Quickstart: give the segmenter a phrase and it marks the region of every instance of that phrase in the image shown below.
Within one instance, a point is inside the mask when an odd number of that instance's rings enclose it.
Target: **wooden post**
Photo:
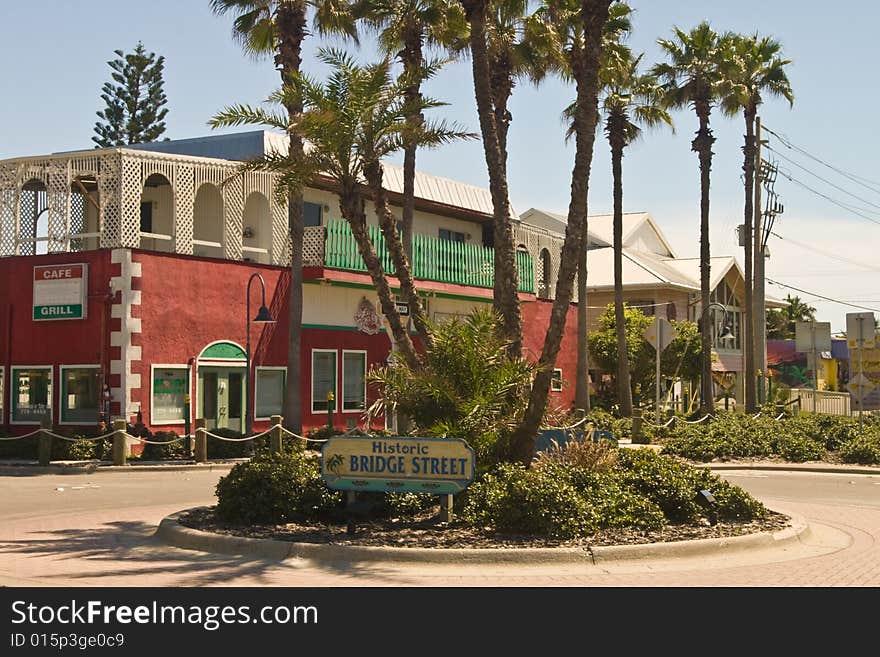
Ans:
[[[205,418],[198,418],[194,420],[195,443],[195,449],[194,456],[196,462],[207,462],[207,437],[205,433]]]
[[[643,432],[642,421],[643,423],[642,413],[641,409],[633,409],[632,420],[632,438],[631,440],[633,444],[647,444],[649,441]]]
[[[126,465],[127,441],[126,436],[127,422],[123,419],[118,419],[113,421],[113,425],[114,431],[112,453],[114,465],[119,466]]]
[[[52,436],[43,431],[39,434],[38,441],[38,461],[41,466],[49,466],[51,459],[51,452]],[[44,418],[41,422],[41,429],[47,430],[51,430],[52,426],[51,420],[48,418]]]
[[[278,415],[273,415],[270,419],[273,426],[270,433],[270,452],[274,454],[281,454],[283,451],[283,437],[281,424],[283,420],[282,416]]]
[[[440,495],[440,522],[451,522],[453,519],[453,494]]]

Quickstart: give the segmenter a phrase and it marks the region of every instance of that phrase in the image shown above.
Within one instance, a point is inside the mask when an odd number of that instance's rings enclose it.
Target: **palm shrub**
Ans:
[[[478,466],[484,468],[509,458],[509,438],[525,412],[529,385],[536,366],[523,359],[508,354],[508,341],[500,336],[498,316],[487,310],[476,310],[469,316],[433,326],[434,341],[426,350],[421,368],[415,369],[405,362],[393,359],[387,366],[372,370],[367,377],[369,382],[378,386],[380,395],[369,411],[370,417],[382,414],[394,408],[412,421],[414,435],[463,438],[475,450]]]

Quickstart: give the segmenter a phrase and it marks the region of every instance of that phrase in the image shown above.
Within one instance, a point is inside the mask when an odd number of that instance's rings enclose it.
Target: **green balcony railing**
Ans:
[[[492,288],[494,283],[494,249],[479,245],[452,241],[416,234],[413,238],[413,269],[415,278],[477,287]],[[328,222],[324,265],[329,268],[366,272],[366,268],[347,222],[341,221]],[[516,255],[519,277],[519,292],[534,293],[534,259],[526,252],[519,251]],[[371,226],[367,229],[386,272],[394,272],[394,267],[379,226]]]

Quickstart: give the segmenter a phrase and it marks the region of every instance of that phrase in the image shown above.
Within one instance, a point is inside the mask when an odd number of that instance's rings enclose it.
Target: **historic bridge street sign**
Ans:
[[[464,440],[451,438],[335,436],[329,439],[322,449],[322,476],[329,488],[340,490],[431,493],[439,495],[460,493],[474,480],[474,452]]]

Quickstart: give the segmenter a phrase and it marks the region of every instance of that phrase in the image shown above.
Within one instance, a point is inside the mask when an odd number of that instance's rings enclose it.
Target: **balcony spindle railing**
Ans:
[[[445,240],[415,233],[413,237],[413,276],[418,279],[488,288],[492,288],[494,281],[494,249],[475,244]],[[330,221],[327,227],[324,265],[329,268],[363,272],[367,271],[348,223],[343,221]],[[534,293],[534,266],[532,257],[527,252],[517,251],[516,258],[519,275],[519,292]],[[379,226],[369,225],[368,232],[386,273],[393,275],[395,268]]]

